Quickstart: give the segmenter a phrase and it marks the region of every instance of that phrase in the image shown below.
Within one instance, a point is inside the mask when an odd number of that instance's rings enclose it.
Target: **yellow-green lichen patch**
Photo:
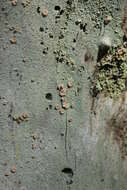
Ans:
[[[97,94],[102,92],[107,96],[114,97],[118,97],[126,88],[127,70],[127,45],[125,42],[123,45],[115,47],[110,49],[106,56],[101,59],[100,62],[97,63],[97,66],[94,74],[93,91],[93,92]]]

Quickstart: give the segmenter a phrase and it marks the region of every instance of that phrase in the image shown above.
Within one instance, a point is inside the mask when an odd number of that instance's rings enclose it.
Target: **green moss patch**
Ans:
[[[127,71],[127,43],[124,43],[123,45],[115,47],[110,49],[106,56],[101,59],[97,64],[94,75],[93,90],[93,92],[97,94],[102,92],[107,96],[113,97],[117,97],[126,89]]]

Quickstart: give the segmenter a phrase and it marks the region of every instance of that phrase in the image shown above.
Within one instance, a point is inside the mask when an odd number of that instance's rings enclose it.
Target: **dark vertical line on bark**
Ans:
[[[68,130],[67,117],[67,111],[66,113],[66,120],[65,133],[65,148],[66,154],[66,158],[68,158],[67,143],[67,140]]]

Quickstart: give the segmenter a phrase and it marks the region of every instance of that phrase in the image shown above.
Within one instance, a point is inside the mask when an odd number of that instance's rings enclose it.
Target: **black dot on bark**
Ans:
[[[101,179],[101,182],[104,182],[104,179]]]
[[[45,96],[46,99],[48,100],[52,100],[53,98],[52,94],[51,93],[47,93]]]
[[[73,177],[74,174],[72,169],[70,168],[64,168],[63,170],[62,168],[62,173],[63,173],[69,176],[69,177]]]
[[[60,13],[61,16],[64,12],[64,10],[61,10]]]
[[[44,45],[44,42],[40,42],[41,45]]]
[[[52,109],[52,105],[49,105],[49,109]]]
[[[57,5],[53,8],[55,9],[53,10],[60,11],[60,9],[61,9],[59,5]]]
[[[4,10],[7,8],[3,7],[1,9],[2,11],[6,11]]]
[[[82,32],[86,32],[87,23],[83,24],[81,22],[80,27],[80,29],[84,31]]]
[[[37,9],[37,13],[40,13],[40,7],[38,5]]]
[[[67,3],[70,7],[72,4],[72,0],[68,0]]]
[[[43,26],[42,28],[41,26],[39,30],[41,31],[39,32],[41,32],[45,31],[44,30]]]

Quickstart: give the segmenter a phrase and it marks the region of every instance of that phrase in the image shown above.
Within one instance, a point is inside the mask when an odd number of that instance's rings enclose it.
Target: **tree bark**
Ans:
[[[47,0],[16,0],[18,1],[1,0],[0,5],[0,105],[0,190],[24,190],[60,190],[125,190],[127,187],[127,171],[126,160],[121,157],[120,145],[114,141],[112,129],[107,132],[110,126],[109,121],[112,117],[114,113],[119,112],[120,107],[124,108],[126,101],[126,93],[116,101],[109,98],[105,98],[101,95],[93,98],[90,93],[92,76],[97,62],[98,50],[98,46],[102,36],[109,36],[113,44],[118,44],[122,42],[123,33],[121,29],[121,25],[123,5],[123,0],[116,0],[112,1],[108,0],[55,0],[51,1]],[[107,16],[111,16],[112,20],[107,24],[104,23]]]

